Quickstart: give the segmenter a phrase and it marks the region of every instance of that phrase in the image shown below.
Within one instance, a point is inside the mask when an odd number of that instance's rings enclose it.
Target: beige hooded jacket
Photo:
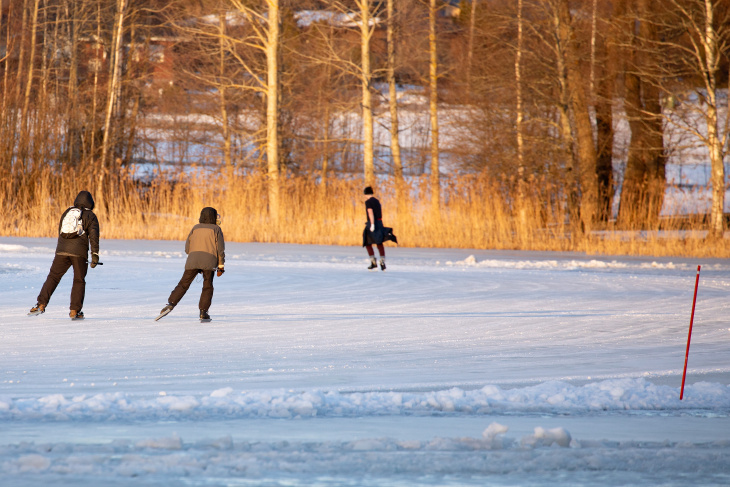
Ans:
[[[199,223],[193,227],[186,241],[185,250],[188,255],[185,267],[186,270],[193,270],[197,269],[206,270],[214,270],[218,267],[223,267],[225,262],[225,246],[224,237],[221,228],[216,224],[217,212],[214,208],[206,207],[201,212]]]

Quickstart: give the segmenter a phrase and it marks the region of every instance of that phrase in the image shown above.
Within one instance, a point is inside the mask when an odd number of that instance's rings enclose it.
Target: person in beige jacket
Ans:
[[[214,274],[220,276],[224,273],[225,253],[225,245],[223,233],[219,225],[220,221],[216,209],[211,207],[207,207],[202,209],[198,223],[192,229],[186,241],[185,251],[188,256],[186,261],[185,270],[181,279],[168,298],[168,303],[161,311],[159,319],[169,313],[180,301],[197,275],[203,273],[203,286],[199,302],[200,319],[203,323],[211,320],[208,313],[212,300],[214,290],[213,285]]]

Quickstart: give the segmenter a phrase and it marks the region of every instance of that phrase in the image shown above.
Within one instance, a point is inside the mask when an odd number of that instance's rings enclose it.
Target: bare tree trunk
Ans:
[[[603,223],[608,223],[612,216],[614,187],[613,178],[613,104],[615,69],[615,48],[610,45],[606,34],[599,36],[596,40],[595,66],[598,66],[598,78],[596,82],[594,101],[596,124],[596,148],[597,152],[596,171],[598,187],[597,214],[597,220]]]
[[[375,184],[374,160],[374,125],[372,105],[372,95],[370,90],[370,86],[372,75],[370,61],[370,41],[372,33],[370,24],[371,20],[370,15],[370,0],[358,0],[360,11],[361,47],[361,77],[362,99],[363,125],[363,155],[365,184],[371,186]]]
[[[22,14],[21,31],[19,51],[15,87],[16,91],[15,96],[15,103],[19,102],[21,96],[22,78],[25,61],[26,51],[26,33],[28,29],[28,4],[29,0],[23,0]],[[15,131],[15,124],[14,120],[12,126]]]
[[[34,0],[31,24],[30,50],[27,76],[23,107],[21,114],[21,119],[26,131],[28,127],[28,111],[30,102],[34,72],[34,64],[37,41],[37,37],[36,33],[38,22],[39,4],[39,0]]]
[[[4,71],[3,79],[2,100],[2,104],[0,110],[0,121],[5,121],[7,104],[8,82],[9,71],[8,62],[10,57],[9,53],[11,50],[10,31],[11,33],[10,23],[12,16],[12,4],[9,6],[7,24],[8,24],[5,43],[7,51],[4,57],[0,61],[4,63],[3,73]],[[0,25],[2,25],[2,10],[0,7]]]
[[[29,152],[30,146],[30,130],[28,116],[28,112],[34,72],[34,65],[36,42],[36,35],[38,8],[38,0],[33,1],[33,8],[30,20],[30,26],[27,25],[28,19],[27,3],[24,9],[23,22],[23,37],[25,37],[25,33],[29,31],[30,39],[30,52],[28,56],[26,77],[25,82],[25,90],[23,96],[23,102],[20,114],[20,135],[18,143],[19,156],[18,159],[27,169],[31,160]],[[25,51],[25,42],[22,42],[20,55],[21,61],[18,65],[18,101],[20,98],[23,68],[25,63],[23,59]],[[13,121],[13,130],[16,125]]]
[[[53,114],[49,109],[49,85],[51,66],[53,55],[58,50],[59,28],[58,13],[61,9],[56,5],[56,20],[53,24],[53,33],[51,37],[50,30],[51,26],[49,12],[48,0],[43,0],[41,8],[43,15],[41,22],[42,28],[41,62],[39,87],[35,102],[37,115],[35,119],[36,123],[33,132],[35,140],[41,143],[34,143],[34,159],[42,163],[50,159],[53,150],[51,145],[42,142],[47,135],[53,132],[52,121]]]
[[[708,100],[707,107],[707,122],[708,142],[711,164],[712,198],[710,220],[710,237],[723,237],[724,227],[724,219],[725,179],[723,146],[725,141],[719,136],[719,125],[717,105],[717,83],[716,76],[719,69],[719,52],[718,37],[714,25],[714,6],[712,0],[704,0],[705,13],[704,20],[704,37],[702,41],[704,49],[704,79],[706,86]]]
[[[595,99],[595,78],[596,56],[597,21],[597,0],[593,0],[592,6],[591,27],[591,44],[590,67],[590,88],[591,104]]]
[[[69,37],[71,54],[69,70],[69,77],[67,86],[68,100],[67,111],[66,116],[68,125],[67,134],[67,146],[68,162],[73,165],[77,163],[78,156],[80,152],[79,143],[80,133],[81,129],[78,123],[80,114],[77,111],[78,87],[78,42],[80,26],[81,22],[77,15],[79,2],[71,0],[67,2],[66,8],[68,13],[69,2],[71,7],[69,22]]]
[[[589,108],[582,83],[582,78],[579,63],[579,56],[576,49],[572,24],[572,19],[567,0],[559,0],[559,14],[562,33],[561,37],[566,40],[565,52],[567,56],[566,65],[572,114],[575,121],[577,150],[579,165],[579,175],[581,187],[581,222],[584,232],[590,232],[596,215],[597,201],[596,152],[593,135],[593,130],[589,112]]]
[[[323,138],[323,154],[321,172],[322,188],[326,187],[326,180],[328,176],[329,154],[330,125],[330,103],[324,103]]]
[[[318,106],[323,109],[322,128],[322,151],[321,176],[321,195],[326,192],[328,172],[329,168],[331,125],[331,102],[324,99],[326,95],[324,83],[319,85],[318,94],[319,101]],[[325,63],[325,79],[329,81],[332,67],[330,63]]]
[[[390,128],[391,148],[391,152],[393,160],[397,200],[399,207],[403,201],[403,171],[399,138],[399,128],[397,94],[395,75],[395,66],[396,62],[395,53],[395,29],[394,6],[394,0],[388,0],[387,5],[387,75],[389,90],[389,106],[391,126]]]
[[[431,202],[434,209],[440,208],[440,178],[439,155],[439,135],[438,112],[438,97],[437,74],[438,65],[437,50],[436,23],[436,17],[437,11],[436,4],[436,0],[430,0],[429,11],[429,73],[430,107],[431,145]]]
[[[92,160],[96,158],[97,120],[99,85],[99,72],[101,68],[103,57],[103,47],[101,44],[101,27],[102,23],[101,6],[101,0],[97,0],[96,38],[94,42],[94,62],[92,66],[94,71],[92,97],[92,106],[90,130],[90,151],[89,156]]]
[[[466,75],[467,93],[467,99],[470,99],[471,95],[472,81],[471,82],[473,59],[474,43],[475,33],[477,0],[471,0],[471,8],[469,26],[467,60],[467,71]],[[519,10],[521,10],[521,0]]]
[[[597,136],[596,141],[597,150],[596,171],[598,188],[597,205],[597,220],[605,223],[609,221],[612,215],[613,197],[614,190],[613,179],[613,128],[612,105],[613,83],[612,72],[598,83],[597,100],[595,106]]]
[[[219,97],[219,106],[221,114],[221,119],[223,135],[223,143],[224,163],[227,168],[232,167],[231,146],[231,134],[228,114],[226,93],[227,87],[223,85],[223,81],[225,74],[225,43],[226,29],[225,18],[221,15],[219,18],[219,27],[220,31],[219,44],[219,75],[221,80],[221,84],[218,89]]]
[[[277,223],[279,219],[280,199],[279,176],[279,108],[278,104],[279,90],[278,67],[278,57],[280,29],[279,24],[280,19],[279,6],[279,0],[268,0],[268,23],[266,47],[267,71],[267,86],[266,90],[267,100],[267,153],[269,210],[270,216]]]
[[[631,130],[631,135],[620,200],[619,221],[621,225],[632,227],[636,225],[653,224],[657,221],[662,204],[665,180],[663,151],[661,135],[661,123],[654,114],[658,114],[657,108],[651,105],[658,105],[658,95],[647,82],[643,82],[638,75],[628,72],[625,76],[625,106]],[[656,104],[651,99],[656,97]]]
[[[515,127],[516,133],[518,173],[517,189],[518,195],[518,217],[521,228],[520,235],[525,235],[526,223],[526,209],[524,205],[525,189],[524,143],[523,130],[523,122],[524,118],[522,84],[522,63],[523,41],[523,0],[518,0],[517,9],[517,46],[515,56],[515,63],[516,113]]]
[[[42,10],[43,14],[42,24],[43,28],[41,55],[40,97],[43,103],[47,100],[48,92],[49,70],[49,61],[54,51],[56,53],[58,36],[58,31],[60,22],[54,21],[54,34],[52,38],[49,34],[48,0],[43,0]],[[45,105],[40,113],[45,113]],[[57,7],[57,12],[60,10]]]
[[[140,102],[141,97],[135,93],[134,100],[127,124],[128,131],[126,143],[126,148],[122,162],[122,166],[129,167],[131,164],[133,159],[137,129],[137,123],[139,114]]]
[[[625,57],[630,63],[624,76],[625,90],[625,108],[631,132],[631,136],[620,200],[619,224],[629,227],[646,224],[653,225],[657,223],[663,201],[666,181],[665,174],[666,159],[663,148],[663,129],[657,84],[646,68],[653,61],[648,58],[653,55],[647,51],[649,43],[655,40],[656,30],[648,20],[653,10],[650,0],[639,0],[632,19],[627,22],[626,27],[632,40],[630,51]]]
[[[124,19],[126,8],[126,0],[117,0],[117,14],[113,40],[113,49],[112,76],[109,84],[107,105],[103,139],[102,144],[102,152],[100,164],[102,168],[106,168],[109,148],[112,137],[112,133],[111,121],[116,101],[120,79],[123,45],[123,31]],[[103,173],[99,177],[103,177]]]
[[[129,51],[130,55],[126,57],[126,69],[121,70],[126,76],[127,83],[120,81],[117,99],[117,112],[120,123],[119,148],[119,157],[115,160],[120,166],[129,167],[133,160],[141,96],[140,90],[137,79],[138,75],[133,53],[148,52],[149,42],[145,40],[145,48],[140,50],[138,43],[138,30],[140,11],[130,2],[127,16],[129,28]],[[115,170],[120,169],[115,164]],[[122,91],[125,85],[127,90]],[[130,102],[132,106],[128,109]]]
[[[9,99],[10,87],[10,72],[9,65],[10,53],[14,50],[11,24],[13,20],[13,9],[14,3],[10,2],[7,19],[6,45],[7,51],[5,57],[1,60],[4,61],[3,71],[2,110],[0,114],[2,125],[0,125],[0,144],[2,142],[0,158],[2,161],[2,168],[7,170],[6,174],[12,174],[11,170],[13,158],[12,156],[15,146],[15,110],[11,110],[11,104]]]
[[[556,62],[559,91],[559,101],[558,105],[559,119],[559,124],[565,161],[565,182],[567,190],[567,205],[570,222],[575,231],[579,233],[580,213],[580,206],[576,168],[578,164],[576,157],[574,132],[571,122],[569,85],[566,64],[566,50],[568,39],[565,38],[565,32],[561,27],[561,18],[555,11],[553,20],[556,37]]]
[[[523,43],[523,0],[518,0],[517,27],[517,47],[515,55],[515,75],[516,97],[516,129],[517,143],[518,169],[521,179],[524,173],[524,150],[523,127],[524,114],[523,109],[522,80],[522,67],[521,63],[522,59]]]
[[[0,103],[0,140],[6,140],[5,130],[6,112],[7,81],[8,69],[8,65],[7,61],[9,57],[10,46],[7,40],[9,38],[10,26],[10,16],[8,16],[8,34],[6,38],[6,53],[4,57],[0,59],[0,63],[4,62],[4,66],[3,70],[4,74],[2,92],[2,100]],[[0,147],[0,168],[5,174],[10,172],[9,162],[6,163],[5,158],[1,156],[3,147]],[[0,0],[0,27],[3,23],[3,10],[1,7],[2,4]]]

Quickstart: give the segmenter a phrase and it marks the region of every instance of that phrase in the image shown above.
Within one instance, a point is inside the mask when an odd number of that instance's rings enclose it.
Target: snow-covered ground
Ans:
[[[197,281],[174,312],[157,323],[153,320],[183,271],[183,242],[102,240],[102,266],[88,272],[84,322],[67,319],[71,274],[64,278],[44,315],[27,317],[51,264],[55,240],[0,237],[0,486],[299,486],[490,485],[499,486],[730,485],[730,262],[724,260],[587,256],[579,254],[388,248],[388,271],[368,273],[362,248],[228,243],[227,273],[216,281],[211,324],[197,322],[197,304],[201,284]],[[702,268],[684,401],[679,396],[697,264]]]

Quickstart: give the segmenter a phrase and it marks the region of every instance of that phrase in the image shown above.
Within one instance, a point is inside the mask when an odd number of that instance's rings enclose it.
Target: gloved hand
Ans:
[[[370,232],[374,232],[375,228],[375,226],[372,222],[370,225]]]
[[[92,253],[92,257],[90,265],[91,268],[95,268],[97,265],[99,261],[99,255],[96,253]]]
[[[224,267],[220,266],[217,269],[216,275],[219,277],[225,272]]]

